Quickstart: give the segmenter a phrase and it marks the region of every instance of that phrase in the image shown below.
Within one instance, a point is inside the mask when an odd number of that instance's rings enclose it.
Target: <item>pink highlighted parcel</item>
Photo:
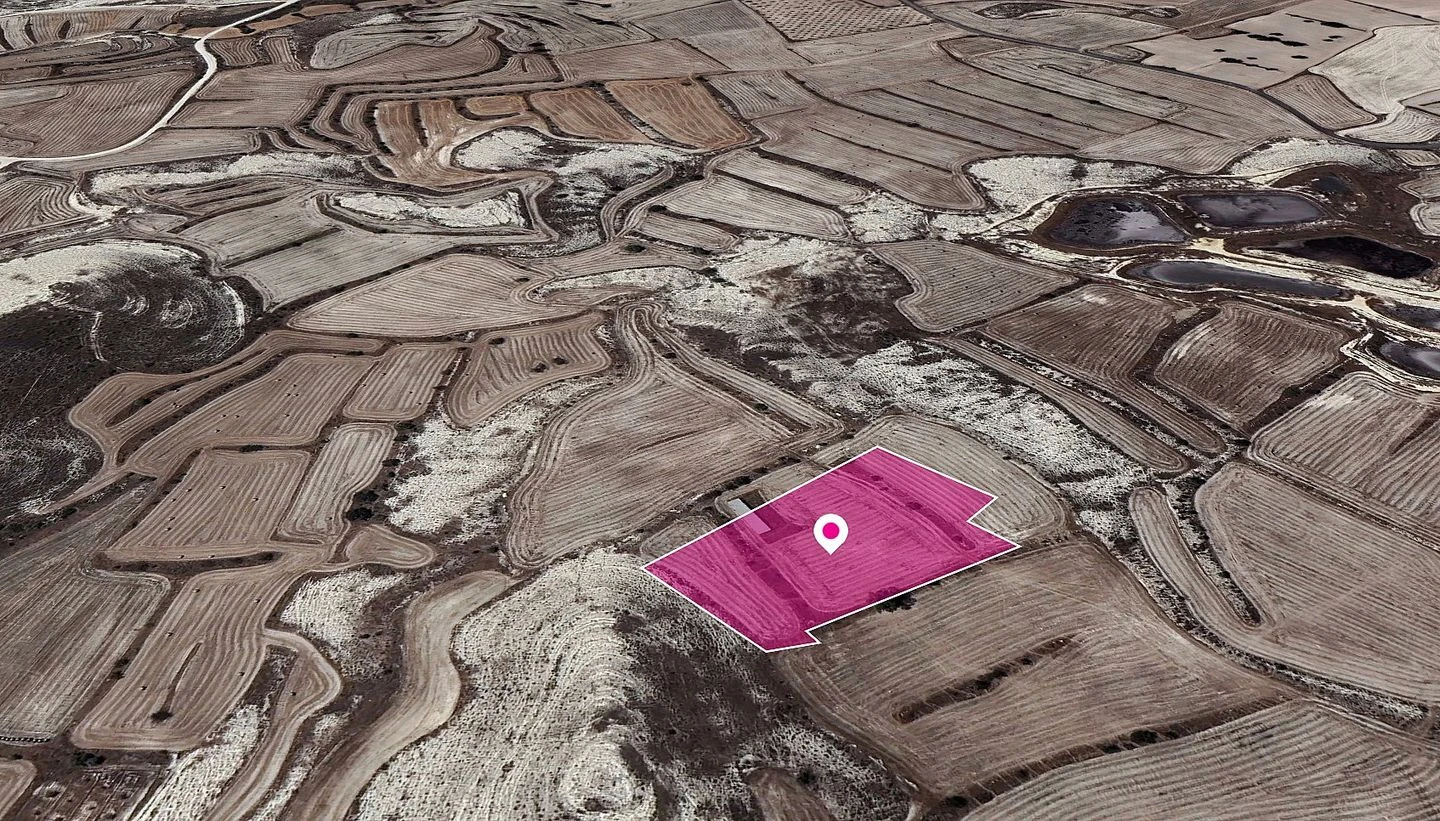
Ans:
[[[646,571],[766,652],[817,644],[812,630],[1012,550],[1017,545],[971,522],[994,499],[992,495],[877,446],[648,564]],[[826,515],[843,517],[849,529],[844,541],[832,554],[817,541],[816,522]]]

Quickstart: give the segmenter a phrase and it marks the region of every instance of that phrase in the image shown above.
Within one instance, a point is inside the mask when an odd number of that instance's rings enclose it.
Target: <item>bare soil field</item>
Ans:
[[[611,367],[611,357],[594,334],[604,318],[599,314],[590,314],[573,319],[488,334],[469,346],[465,368],[445,392],[445,409],[451,420],[460,427],[473,427],[508,405],[545,386],[564,379],[598,373]]]
[[[1287,389],[1306,382],[1341,363],[1340,347],[1348,338],[1343,330],[1313,323],[1294,316],[1244,303],[1223,303],[1219,313],[1180,338],[1166,352],[1154,371],[1154,380],[1241,431],[1279,399]]]
[[[916,592],[912,607],[892,612],[872,610],[817,631],[821,645],[785,653],[776,660],[818,716],[890,759],[928,795],[979,798],[1024,780],[1025,776],[1102,755],[1102,749],[1143,731],[1184,735],[1284,699],[1286,689],[1217,656],[1168,624],[1126,572],[1085,539],[1072,539],[1045,547],[1030,546]]]
[[[1440,498],[1432,491],[1439,479],[1431,468],[1440,431],[1436,424],[1437,400],[1433,394],[1416,392],[1364,372],[1351,374],[1257,433],[1247,454],[1256,461],[1383,519],[1395,519],[1414,532],[1425,532],[1440,521]]]
[[[442,383],[459,353],[456,346],[446,343],[417,343],[397,345],[386,351],[360,383],[344,409],[344,415],[352,419],[377,422],[406,422],[424,415],[435,397],[436,388]]]
[[[104,571],[93,566],[98,552],[116,539],[144,499],[144,487],[89,515],[75,525],[6,557],[11,569],[4,577],[3,609],[16,629],[6,631],[0,645],[16,671],[0,685],[0,738],[9,743],[42,741],[60,734],[94,690],[100,687],[131,643],[136,640],[170,588],[166,578],[154,574]]]
[[[313,462],[303,484],[289,496],[294,499],[275,529],[276,536],[283,540],[327,543],[339,538],[346,529],[345,514],[355,493],[373,484],[381,471],[383,461],[394,447],[394,430],[391,425],[378,423],[348,423],[335,428]]]
[[[197,747],[235,707],[258,672],[265,653],[264,622],[296,580],[318,564],[318,557],[300,551],[255,567],[209,571],[198,574],[182,586],[128,666],[124,677],[111,684],[70,733],[75,744],[94,749],[145,750],[183,750]]]
[[[999,256],[980,249],[954,243],[921,240],[872,247],[875,253],[906,276],[916,291],[897,301],[897,307],[920,329],[933,332],[949,332],[993,318],[1074,283],[1075,279],[1066,273]]]
[[[210,367],[180,375],[127,372],[110,377],[98,385],[68,412],[68,421],[95,441],[102,453],[103,464],[98,476],[88,485],[92,490],[112,478],[120,460],[120,451],[136,437],[213,394],[224,386],[242,379],[274,363],[277,357],[299,350],[369,353],[379,351],[384,344],[373,340],[347,339],[284,331],[264,334],[247,348]]]
[[[372,357],[301,353],[286,357],[272,370],[206,403],[137,448],[124,462],[125,470],[152,476],[169,476],[197,450],[251,445],[294,446],[311,444],[375,361]]]
[[[1337,509],[1261,471],[1236,462],[1215,475],[1198,491],[1195,504],[1216,559],[1259,613],[1260,624],[1249,624],[1208,586],[1215,584],[1198,570],[1163,498],[1152,492],[1131,500],[1140,531],[1156,561],[1190,602],[1193,612],[1225,642],[1261,657],[1273,659],[1322,676],[1413,701],[1429,703],[1440,693],[1423,657],[1440,615],[1427,593],[1440,573],[1440,557],[1433,548]]]
[[[104,551],[107,557],[118,562],[161,562],[229,558],[269,550],[271,536],[311,465],[309,453],[281,450],[250,453],[205,449],[190,463],[183,479],[153,507],[121,540]]]
[[[436,337],[473,329],[503,327],[514,324],[562,317],[574,313],[573,309],[542,304],[528,295],[543,282],[532,272],[494,258],[469,254],[442,256],[361,285],[302,309],[289,320],[292,328],[323,333],[363,333],[397,337]]]
[[[970,817],[980,819],[1035,817],[1102,819],[1120,816],[1189,819],[1233,819],[1281,816],[1298,819],[1381,816],[1417,820],[1431,816],[1440,790],[1432,748],[1392,729],[1355,719],[1326,705],[1304,700],[1282,704],[1190,736],[1076,764],[1048,773],[984,806]]]
[[[663,135],[680,144],[710,150],[728,147],[748,141],[750,135],[728,116],[703,86],[690,79],[664,79],[660,80],[619,80],[606,84],[606,90],[631,112]]]
[[[1219,436],[1133,379],[1132,373],[1156,342],[1158,336],[1176,320],[1181,307],[1174,302],[1109,286],[1090,285],[985,323],[984,334],[1038,358],[1057,369],[1102,388],[1206,452],[1219,452],[1224,446]]]
[[[839,214],[831,210],[723,175],[716,175],[677,190],[660,201],[666,210],[697,219],[718,222],[743,229],[780,230],[800,235],[831,239],[844,239],[847,233]]]
[[[536,567],[592,543],[620,535],[622,522],[634,527],[713,484],[777,457],[791,436],[787,428],[662,357],[639,330],[634,315],[620,319],[630,371],[614,390],[598,394],[576,405],[550,428],[535,454],[533,467],[510,501],[511,528],[506,547],[506,558],[516,567]],[[607,457],[598,459],[594,455],[603,443]]]

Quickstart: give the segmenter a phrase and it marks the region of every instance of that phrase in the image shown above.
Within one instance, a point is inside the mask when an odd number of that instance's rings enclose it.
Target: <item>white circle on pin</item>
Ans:
[[[848,537],[848,523],[840,516],[836,514],[826,514],[819,517],[816,521],[813,528],[813,534],[816,541],[827,553],[832,555],[841,547]]]

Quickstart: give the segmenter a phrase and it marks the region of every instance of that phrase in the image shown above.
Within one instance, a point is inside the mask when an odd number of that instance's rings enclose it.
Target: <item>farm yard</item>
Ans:
[[[1419,0],[1176,0],[1172,2],[945,0],[235,0],[167,3],[25,0],[0,11],[0,427],[0,586],[9,674],[0,677],[0,818],[147,820],[957,821],[962,818],[1432,818],[1440,801],[1440,597],[1440,217],[1440,11]],[[765,504],[877,446],[995,496],[973,522],[1020,547],[812,629],[818,644],[765,654],[643,568],[741,516],[765,523]],[[747,575],[784,575],[757,553]]]

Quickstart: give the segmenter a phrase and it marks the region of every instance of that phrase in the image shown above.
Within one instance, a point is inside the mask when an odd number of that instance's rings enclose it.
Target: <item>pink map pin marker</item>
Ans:
[[[816,520],[813,530],[814,538],[827,553],[832,555],[841,547],[848,537],[848,524],[843,518],[835,514],[824,514]]]

